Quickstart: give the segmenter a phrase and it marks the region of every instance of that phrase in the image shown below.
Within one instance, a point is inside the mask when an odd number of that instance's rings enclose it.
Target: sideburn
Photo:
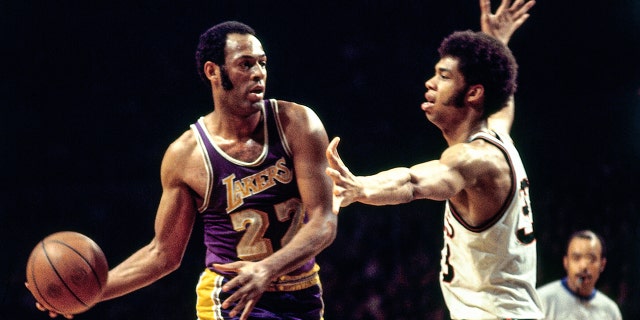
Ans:
[[[453,104],[456,108],[460,108],[464,105],[464,101],[468,90],[470,86],[466,84],[463,88],[456,92],[456,94],[450,98],[448,102],[453,102]]]
[[[224,65],[221,65],[220,68],[221,86],[222,84],[223,89],[228,90],[226,91],[232,90],[234,86],[233,85],[228,74]]]

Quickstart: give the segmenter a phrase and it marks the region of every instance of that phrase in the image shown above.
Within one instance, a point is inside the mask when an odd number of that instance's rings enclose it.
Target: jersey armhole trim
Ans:
[[[205,144],[202,137],[202,133],[199,131],[203,129],[202,123],[203,119],[201,116],[196,124],[192,124],[191,128],[194,132],[196,139],[197,143],[200,148],[201,153],[204,165],[207,172],[207,179],[206,188],[202,204],[198,209],[198,212],[202,213],[208,208],[213,187],[213,181],[214,181],[212,165]]]
[[[473,226],[469,224],[459,215],[451,202],[447,200],[450,210],[455,219],[466,229],[472,232],[476,232],[477,233],[482,232],[490,228],[498,222],[506,213],[508,208],[509,208],[515,197],[517,192],[517,182],[516,171],[512,160],[506,148],[501,144],[502,142],[500,139],[485,133],[479,133],[473,136],[470,140],[471,141],[478,139],[484,140],[500,149],[504,155],[510,168],[511,176],[511,186],[509,194],[496,214],[486,222],[478,226]]]

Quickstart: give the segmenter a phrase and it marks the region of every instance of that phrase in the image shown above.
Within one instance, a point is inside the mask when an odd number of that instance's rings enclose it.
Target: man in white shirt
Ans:
[[[595,286],[600,275],[604,270],[606,263],[606,247],[604,241],[600,236],[589,230],[574,232],[569,239],[563,263],[567,276],[562,279],[554,281],[543,286],[538,289],[539,297],[542,301],[545,318],[549,320],[554,319],[570,320],[575,319],[621,320],[622,316],[617,304],[603,293],[597,290]]]

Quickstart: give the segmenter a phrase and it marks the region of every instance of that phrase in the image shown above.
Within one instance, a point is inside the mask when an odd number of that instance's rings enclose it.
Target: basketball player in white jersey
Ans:
[[[533,213],[529,201],[529,182],[521,160],[509,134],[514,110],[513,96],[516,86],[517,64],[506,44],[512,34],[528,17],[527,12],[535,2],[503,0],[495,14],[491,14],[489,0],[480,0],[483,33],[467,31],[454,33],[445,39],[439,48],[440,60],[436,65],[434,76],[426,82],[426,100],[421,107],[427,119],[440,129],[449,146],[438,159],[418,164],[407,168],[394,168],[369,176],[354,176],[340,159],[337,149],[339,138],[334,139],[326,150],[330,166],[326,171],[334,183],[334,212],[354,202],[376,205],[400,204],[419,199],[445,200],[444,229],[444,247],[442,251],[440,282],[446,304],[453,319],[542,319],[541,304],[536,293],[536,244],[532,226]]]

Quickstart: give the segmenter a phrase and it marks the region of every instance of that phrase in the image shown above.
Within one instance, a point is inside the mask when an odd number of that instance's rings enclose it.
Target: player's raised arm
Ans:
[[[528,12],[535,4],[534,0],[524,1],[526,0],[517,0],[510,5],[511,0],[503,0],[495,13],[491,12],[491,0],[480,0],[481,15],[480,20],[481,28],[483,32],[492,36],[507,45],[512,35],[530,16]],[[490,116],[488,119],[488,128],[509,135],[514,120],[515,108],[514,99],[512,96],[508,101],[504,108]]]

